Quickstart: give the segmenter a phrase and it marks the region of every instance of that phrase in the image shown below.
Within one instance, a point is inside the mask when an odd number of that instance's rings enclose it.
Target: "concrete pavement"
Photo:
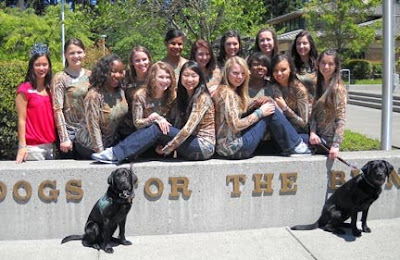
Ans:
[[[313,259],[324,260],[360,260],[377,259],[384,260],[399,259],[400,251],[399,243],[400,233],[400,218],[395,219],[372,220],[368,222],[373,233],[365,233],[359,238],[353,237],[348,229],[346,235],[339,236],[319,229],[310,231],[291,231],[288,227],[223,232],[194,233],[156,236],[133,236],[127,238],[134,244],[130,246],[120,246],[114,247],[114,254],[107,254],[103,251],[83,247],[79,241],[75,241],[60,245],[61,239],[45,240],[34,240],[0,241],[0,260],[55,259],[60,260],[83,259],[87,260],[96,259],[172,259],[176,260],[183,259],[285,259],[307,260]]]

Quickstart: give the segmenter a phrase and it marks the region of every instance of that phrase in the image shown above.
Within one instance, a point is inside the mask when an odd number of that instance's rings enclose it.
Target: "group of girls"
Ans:
[[[115,54],[102,57],[90,72],[82,67],[85,56],[85,48],[79,39],[70,39],[65,45],[66,68],[51,78],[51,63],[47,50],[33,50],[25,82],[17,89],[18,135],[19,141],[17,163],[27,160],[54,159],[55,143],[58,143],[59,158],[92,159],[106,163],[121,163],[127,159],[131,160],[151,150],[160,155],[167,156],[176,152],[177,157],[192,160],[207,160],[217,153],[221,158],[240,159],[251,157],[257,148],[264,151],[288,155],[311,154],[307,144],[317,145],[323,137],[331,148],[330,157],[336,158],[342,140],[345,115],[345,91],[340,82],[339,58],[335,52],[328,51],[322,54],[318,60],[314,57],[315,45],[308,39],[308,49],[295,41],[294,47],[298,54],[292,54],[295,62],[288,56],[278,54],[276,35],[271,29],[263,29],[256,36],[254,51],[246,60],[241,57],[242,44],[239,34],[232,30],[222,35],[219,56],[215,58],[210,43],[204,40],[197,40],[191,47],[189,61],[181,56],[186,39],[180,30],[173,29],[168,31],[164,40],[167,55],[162,60],[154,63],[148,50],[140,46],[135,47],[130,54],[126,73],[122,60]],[[264,144],[274,143],[272,151],[269,145]]]

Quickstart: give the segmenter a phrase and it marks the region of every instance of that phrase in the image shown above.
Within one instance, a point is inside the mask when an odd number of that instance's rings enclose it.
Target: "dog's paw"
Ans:
[[[119,241],[121,242],[120,243],[123,245],[127,246],[128,245],[132,245],[132,242],[128,240],[124,239]]]
[[[96,244],[92,244],[92,247],[95,249],[100,250],[101,249],[100,245],[95,243]]]
[[[110,246],[112,245],[106,245],[104,249],[104,250],[106,253],[110,253],[110,254],[114,252],[114,249]]]
[[[371,233],[371,229],[367,226],[365,225],[366,226],[362,226],[362,231],[366,233]]]
[[[357,229],[353,229],[352,232],[352,234],[356,237],[361,237],[362,233],[361,230]]]

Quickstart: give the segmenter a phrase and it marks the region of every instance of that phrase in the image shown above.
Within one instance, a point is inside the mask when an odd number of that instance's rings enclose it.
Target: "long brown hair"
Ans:
[[[147,77],[145,87],[146,85],[147,94],[149,97],[154,98],[155,94],[155,86],[156,74],[158,70],[163,70],[167,72],[170,76],[171,78],[171,84],[168,88],[166,92],[167,105],[171,105],[174,101],[176,97],[176,82],[175,75],[174,71],[170,65],[164,62],[160,61],[155,63],[150,67]]]

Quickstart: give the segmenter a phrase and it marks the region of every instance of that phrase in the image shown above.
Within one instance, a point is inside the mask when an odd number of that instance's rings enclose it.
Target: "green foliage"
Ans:
[[[371,62],[372,68],[372,72],[373,78],[382,78],[383,70],[383,66],[381,62]]]
[[[373,8],[382,2],[378,0],[371,0],[367,2],[356,0],[339,1],[331,0],[311,0],[304,9],[304,14],[307,24],[307,29],[314,33],[314,38],[318,47],[321,51],[329,48],[338,50],[342,57],[347,57],[358,54],[370,45],[375,39],[375,30],[381,26],[381,23],[373,23],[369,25],[359,26],[358,24],[365,22]]]
[[[344,139],[341,145],[341,151],[359,151],[376,150],[380,150],[380,143],[378,140],[369,138],[364,135],[357,133],[355,133],[349,130],[345,130],[344,137]]]
[[[371,62],[367,60],[359,59],[353,59],[355,60],[350,60],[346,62],[346,64],[342,67],[350,69],[351,75],[352,78],[357,79],[363,79],[372,78],[373,75],[372,72],[373,71]]]
[[[0,134],[0,160],[11,160],[15,159],[16,155],[18,139],[17,136],[17,115],[15,105],[16,90],[18,85],[24,80],[27,64],[28,63],[18,61],[6,62],[2,61],[0,64]]]
[[[370,85],[382,85],[382,79],[380,78],[376,79],[365,79],[355,80],[355,84]]]

